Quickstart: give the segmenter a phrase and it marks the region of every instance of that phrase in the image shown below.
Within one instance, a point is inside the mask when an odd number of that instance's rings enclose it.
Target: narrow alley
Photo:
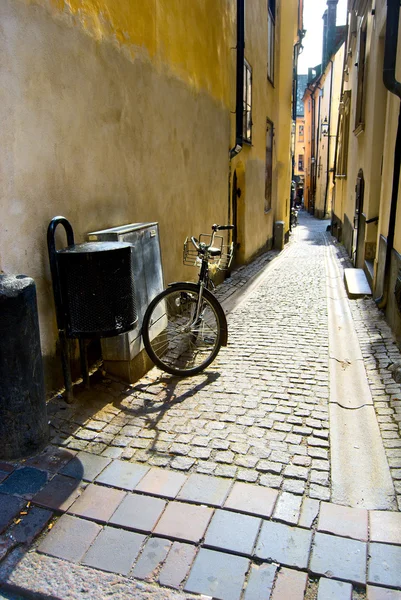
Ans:
[[[133,598],[176,599],[210,597],[225,600],[325,600],[332,598],[380,600],[401,598],[401,390],[390,370],[401,358],[392,333],[371,297],[346,300],[342,271],[350,265],[346,252],[327,231],[328,220],[317,220],[302,210],[285,250],[267,252],[251,264],[234,272],[216,291],[228,314],[229,344],[206,371],[189,379],[177,379],[155,369],[131,386],[95,372],[90,390],[78,389],[73,406],[57,396],[48,405],[52,431],[51,443],[41,455],[24,461],[0,463],[1,546],[0,583],[7,599],[19,593],[46,598]],[[368,410],[367,451],[339,428],[343,416],[332,417],[343,407],[345,414]],[[360,389],[342,388],[331,361],[353,368],[352,359],[341,362],[336,353],[352,353],[356,339],[357,368],[364,373]],[[333,299],[341,298],[350,316],[344,337],[333,331]],[[365,473],[363,464],[373,465]]]

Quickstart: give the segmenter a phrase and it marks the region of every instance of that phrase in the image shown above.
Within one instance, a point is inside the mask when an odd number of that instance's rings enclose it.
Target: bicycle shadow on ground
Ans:
[[[159,441],[161,432],[159,426],[167,412],[178,405],[183,403],[209,385],[216,382],[220,377],[220,373],[211,371],[213,372],[204,372],[195,376],[197,382],[189,389],[182,393],[177,390],[178,386],[184,382],[182,378],[172,376],[164,375],[153,382],[145,384],[139,384],[134,387],[136,394],[144,392],[143,406],[136,408],[121,406],[121,410],[133,417],[145,418],[144,428],[156,432],[151,444],[147,450],[150,455],[155,454],[159,456],[170,455],[157,449],[157,445]],[[185,382],[190,382],[192,378],[185,378]],[[156,388],[153,395],[152,392],[152,387]],[[160,393],[160,385],[164,388]],[[155,398],[148,398],[152,394]]]
[[[156,454],[163,456],[168,455],[171,459],[171,454],[157,449],[161,431],[159,427],[165,417],[170,411],[191,398],[208,386],[215,383],[220,377],[220,373],[208,370],[192,377],[183,378],[162,374],[153,379],[142,380],[136,384],[126,384],[121,381],[104,376],[100,371],[91,376],[91,389],[85,389],[82,385],[74,386],[75,403],[70,405],[60,398],[56,399],[50,411],[50,416],[53,434],[52,443],[74,449],[74,437],[79,443],[81,434],[80,430],[85,427],[85,423],[94,419],[101,419],[108,406],[117,409],[115,416],[121,430],[124,424],[153,432],[151,445],[147,449],[150,458]],[[92,440],[93,445],[101,441],[102,431]],[[97,453],[90,445],[82,449],[86,452]],[[119,392],[114,391],[113,386],[119,388]],[[68,435],[70,442],[66,443]]]

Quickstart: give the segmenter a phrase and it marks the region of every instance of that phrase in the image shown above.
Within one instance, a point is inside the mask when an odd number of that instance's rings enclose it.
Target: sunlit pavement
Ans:
[[[401,357],[390,331],[371,298],[347,301],[359,345],[390,482],[389,511],[363,502],[349,507],[334,503],[330,441],[338,432],[330,431],[330,355],[328,258],[335,261],[341,287],[343,268],[349,266],[346,253],[326,231],[327,224],[301,212],[300,221],[283,253],[269,252],[236,273],[216,290],[229,312],[229,344],[203,374],[180,381],[155,369],[133,386],[96,374],[88,391],[77,389],[74,406],[57,397],[48,404],[52,428],[52,443],[43,454],[20,463],[0,463],[0,558],[0,579],[15,599],[21,590],[53,598],[190,598],[197,594],[226,600],[339,599],[399,600],[401,596],[401,464],[401,391],[388,368]],[[357,464],[353,464],[355,490],[360,484]]]

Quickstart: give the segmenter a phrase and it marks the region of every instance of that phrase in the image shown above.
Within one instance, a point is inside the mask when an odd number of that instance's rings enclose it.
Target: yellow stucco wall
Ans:
[[[279,33],[279,43],[280,69],[278,70],[277,85],[276,126],[280,134],[277,144],[277,173],[278,177],[277,194],[277,215],[276,220],[281,220],[285,222],[285,231],[289,230],[289,216],[292,170],[291,143],[292,119],[292,80],[293,46],[297,38],[298,20],[294,18],[298,11],[298,4],[296,0],[281,1],[281,19]],[[289,38],[292,44],[287,43]]]
[[[353,131],[355,127],[355,102],[357,94],[357,69],[354,61],[349,61],[349,77],[344,89],[351,89],[353,97],[350,128],[349,149],[346,196],[344,200],[344,211],[351,221],[355,208],[355,187],[356,179],[359,169],[363,170],[365,177],[364,207],[363,211],[367,219],[378,216],[381,180],[382,180],[381,167],[383,149],[385,121],[386,91],[382,81],[384,44],[383,34],[384,34],[385,3],[381,2],[377,4],[375,17],[367,13],[367,70],[365,82],[365,129],[357,136]],[[375,242],[378,231],[377,224],[370,224],[366,232],[366,241]],[[356,37],[353,41],[353,55],[356,51]]]
[[[401,338],[401,324],[400,311],[395,298],[394,290],[401,263],[401,216],[400,211],[401,193],[399,189],[396,222],[390,223],[395,153],[395,144],[401,100],[386,89],[383,82],[383,66],[387,11],[387,2],[383,0],[368,0],[363,18],[367,28],[365,84],[363,97],[364,117],[364,126],[355,129],[356,102],[358,95],[357,36],[356,32],[350,36],[347,57],[347,74],[343,87],[351,92],[351,109],[347,173],[345,177],[336,181],[336,217],[342,221],[342,238],[350,255],[355,249],[356,232],[354,228],[355,202],[356,198],[355,185],[359,170],[363,172],[365,184],[361,226],[357,234],[358,241],[356,265],[365,269],[371,283],[373,295],[385,311],[386,318],[399,342]],[[393,247],[390,256],[390,268],[385,277],[387,242],[390,226],[395,226]],[[401,45],[399,32],[398,41],[396,79],[401,81]],[[401,16],[398,29],[401,33]]]
[[[316,182],[315,213],[320,217],[331,216],[333,191],[333,177],[332,170],[334,166],[335,149],[337,130],[342,77],[344,56],[344,45],[331,58],[319,83],[322,93],[318,88],[315,92],[316,118],[316,127],[320,126],[325,120],[331,126],[327,136],[319,135],[318,148],[318,176]],[[320,96],[320,116],[319,113],[319,94]]]
[[[295,162],[294,175],[304,177],[305,175],[305,150],[307,142],[305,134],[305,117],[296,117],[296,126],[295,149]],[[304,161],[304,169],[299,171],[299,157],[303,155]],[[300,129],[300,125],[304,127],[304,135],[300,137],[299,133]]]
[[[180,76],[174,75],[175,65],[163,68],[160,60],[119,51],[113,39],[98,39],[72,17],[44,6],[12,0],[0,2],[1,52],[0,120],[3,124],[0,157],[1,190],[0,209],[5,218],[0,233],[0,265],[5,272],[31,274],[37,284],[43,354],[54,355],[56,338],[55,320],[46,245],[46,229],[51,218],[61,213],[73,224],[77,243],[85,240],[87,232],[131,222],[159,221],[165,281],[195,278],[196,271],[182,265],[182,243],[187,235],[208,231],[213,222],[226,222],[230,135],[230,121],[226,78],[235,67],[235,52],[230,59],[215,46],[216,56],[221,54],[221,77],[216,77],[215,66],[204,70],[205,63],[199,58],[197,82],[182,66]],[[212,46],[216,31],[203,19],[204,47]],[[217,3],[213,21],[217,20],[223,3]],[[228,22],[227,36],[234,35],[234,23]]]
[[[125,51],[133,59],[140,57],[147,57],[163,72],[168,65],[171,72],[198,90],[205,90],[215,98],[228,105],[231,100],[229,83],[230,71],[221,68],[230,64],[232,54],[230,43],[232,39],[235,23],[235,3],[224,0],[208,0],[187,2],[187,0],[147,0],[143,2],[136,0],[28,0],[30,4],[39,4],[50,10],[56,18],[69,17],[75,25],[79,24],[88,35],[99,42],[109,41]]]
[[[0,228],[0,268],[7,272],[30,274],[37,282],[43,355],[55,354],[56,328],[46,244],[46,229],[51,218],[61,213],[72,222],[77,243],[85,240],[87,232],[132,222],[159,221],[165,281],[196,278],[196,271],[182,265],[182,243],[186,236],[209,231],[211,223],[228,221],[230,184],[236,165],[241,161],[244,185],[242,261],[248,260],[271,239],[274,220],[279,218],[282,199],[278,191],[288,153],[290,114],[286,112],[290,103],[292,39],[287,32],[296,30],[296,0],[278,4],[278,41],[276,55],[277,88],[273,88],[266,78],[267,35],[266,1],[258,0],[246,5],[246,57],[252,65],[254,76],[253,105],[253,141],[230,165],[229,150],[234,144],[236,3],[229,0],[9,0],[0,1],[0,121],[4,124],[0,138],[0,209],[5,225]],[[264,191],[266,116],[273,120],[280,147],[274,151],[273,209],[264,214]],[[282,189],[290,188],[287,175]],[[277,76],[283,68],[287,74]]]

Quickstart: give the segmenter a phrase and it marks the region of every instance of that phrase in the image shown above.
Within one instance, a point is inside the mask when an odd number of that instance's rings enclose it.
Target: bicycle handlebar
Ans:
[[[192,236],[190,238],[192,243],[197,251],[198,252],[202,251],[202,253],[207,249],[211,247],[213,243],[216,231],[229,230],[235,229],[235,225],[220,225],[214,224],[212,227],[213,235],[212,233],[211,243],[208,245],[203,242],[200,243],[198,239]]]

